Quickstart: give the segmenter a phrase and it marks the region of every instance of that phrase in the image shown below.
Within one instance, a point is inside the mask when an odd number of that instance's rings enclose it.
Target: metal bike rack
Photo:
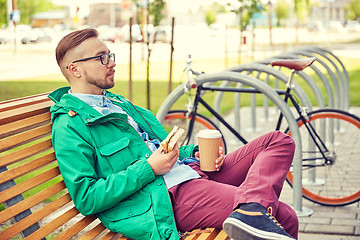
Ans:
[[[331,63],[331,64],[335,69],[339,80],[340,86],[341,97],[343,98],[342,103],[343,103],[342,110],[348,111],[349,107],[349,103],[350,99],[349,92],[349,80],[344,72],[340,71],[339,67],[336,65],[334,61],[330,58],[328,53],[321,49],[312,47],[308,47],[306,48],[302,48],[306,51],[312,52],[317,54],[324,58]],[[335,59],[339,62],[341,61],[337,58]]]
[[[312,47],[315,49],[319,49],[321,51],[325,52],[329,55],[333,57],[340,65],[342,69],[342,72],[346,81],[346,90],[348,94],[349,92],[349,76],[347,71],[344,65],[340,59],[330,51],[326,49],[318,47]],[[350,99],[348,99],[348,101],[346,103],[346,110],[348,110],[350,105]]]
[[[270,75],[283,82],[287,84],[288,78],[286,75],[279,71],[273,68],[263,64],[255,63],[251,63],[247,64],[241,64],[231,67],[225,70],[242,73],[243,72],[258,72],[259,74],[264,73],[266,74],[267,80]],[[294,81],[294,86],[293,91],[298,97],[303,106],[307,107],[309,110],[313,110],[311,104],[307,96],[300,86]],[[239,109],[240,109],[239,103],[240,93],[235,93],[234,100],[234,115],[235,125],[236,129],[240,131],[241,127],[240,126],[240,113]],[[214,109],[219,112],[222,98],[224,93],[222,92],[217,92],[214,103]],[[268,102],[268,98],[264,97],[264,105],[265,117],[268,121],[268,108],[267,110]],[[252,108],[252,121],[255,121],[254,113],[254,105]],[[226,82],[222,82],[221,86],[226,86],[230,83]],[[256,125],[252,123],[253,129],[255,132]],[[267,81],[264,82],[268,83]]]
[[[341,97],[341,89],[339,85],[339,83],[334,73],[325,62],[318,58],[317,59],[317,60],[327,71],[329,75],[331,80],[334,87],[335,96],[334,99],[335,100],[334,105],[336,109],[343,109],[343,101]],[[302,50],[303,51],[297,50],[296,50],[291,53],[295,54],[300,55],[308,57],[316,57],[314,54],[308,51]]]
[[[296,121],[289,107],[277,93],[269,86],[265,83],[255,78],[235,72],[225,71],[211,74],[206,74],[199,76],[196,80],[199,85],[204,83],[221,81],[238,82],[254,88],[262,93],[272,101],[279,108],[287,122],[293,138],[296,144],[293,165],[293,173],[294,177],[293,182],[293,201],[294,209],[298,214],[303,216],[313,214],[311,209],[304,210],[302,204],[302,147],[299,129]],[[164,121],[165,117],[172,106],[180,96],[184,94],[184,84],[180,85],[171,92],[160,107],[156,115],[160,122]]]
[[[303,78],[313,91],[317,101],[318,106],[321,108],[325,108],[325,101],[322,94],[320,89],[312,78],[304,72],[300,71],[299,73],[298,71],[298,75]],[[279,57],[273,57],[275,58],[270,58],[258,61],[258,63],[268,65],[270,65],[272,61],[281,58]],[[286,57],[281,57],[284,58]]]
[[[310,68],[314,70],[314,71],[318,76],[323,84],[325,88],[325,90],[327,94],[327,106],[330,108],[335,108],[335,96],[334,96],[332,88],[329,81],[325,75],[313,64],[310,67],[309,65]],[[287,53],[283,53],[280,55],[275,57],[275,58],[290,59],[295,59],[299,58],[298,55],[293,54],[289,53],[285,52]],[[319,60],[316,56],[315,58],[316,60],[314,61],[318,61]]]

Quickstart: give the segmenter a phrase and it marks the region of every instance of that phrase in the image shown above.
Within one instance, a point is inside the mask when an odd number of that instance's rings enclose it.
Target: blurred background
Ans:
[[[68,84],[61,75],[55,60],[54,50],[61,37],[73,30],[91,27],[98,29],[101,38],[116,55],[117,69],[116,80],[123,81],[171,82],[181,80],[186,57],[191,54],[195,68],[200,71],[211,72],[223,70],[234,65],[244,63],[271,56],[281,52],[307,45],[314,45],[329,48],[339,56],[354,58],[360,57],[360,0],[196,0],[74,0],[0,0],[0,88],[0,100],[4,100],[53,89],[59,85]],[[20,93],[21,86],[16,85],[17,91],[10,89],[15,80],[36,84],[31,92],[27,91]],[[47,87],[41,88],[45,81],[52,81]],[[130,92],[125,88],[125,95],[132,97]]]

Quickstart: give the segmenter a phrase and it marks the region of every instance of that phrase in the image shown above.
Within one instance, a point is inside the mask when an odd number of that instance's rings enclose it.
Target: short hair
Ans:
[[[98,33],[96,29],[90,28],[74,31],[63,37],[58,44],[55,51],[56,55],[56,59],[57,63],[59,66],[65,55],[68,51],[76,47],[86,40],[87,39],[91,37],[98,37]]]

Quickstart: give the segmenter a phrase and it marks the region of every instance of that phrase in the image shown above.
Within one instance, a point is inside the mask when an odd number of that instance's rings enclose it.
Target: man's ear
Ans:
[[[68,67],[68,69],[72,75],[78,78],[81,77],[81,74],[77,67],[74,63],[70,63]]]

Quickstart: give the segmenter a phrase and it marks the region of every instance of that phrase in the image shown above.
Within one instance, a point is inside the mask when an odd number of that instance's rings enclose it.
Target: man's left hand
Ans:
[[[223,165],[225,155],[224,157],[224,151],[223,147],[220,146],[219,149],[219,155],[218,157],[215,161],[215,165],[216,171],[220,171],[221,166]],[[196,152],[195,155],[196,158],[200,159],[200,153],[198,152]]]

